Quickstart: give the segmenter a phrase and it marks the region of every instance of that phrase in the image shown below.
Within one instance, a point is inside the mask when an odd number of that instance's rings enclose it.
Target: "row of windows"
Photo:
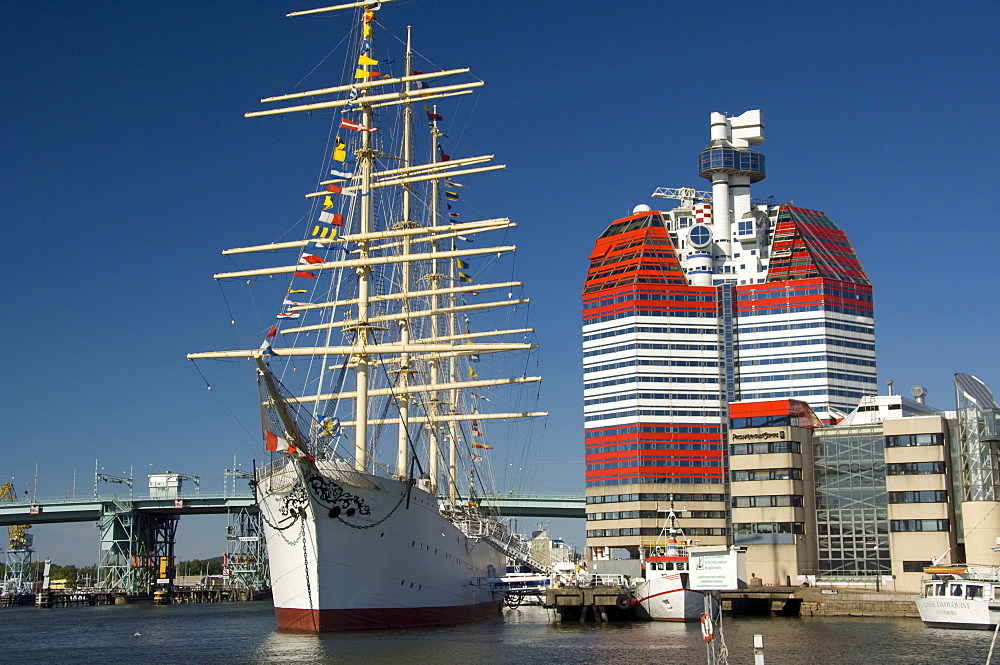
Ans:
[[[606,529],[587,530],[586,538],[614,537],[621,536],[658,536],[661,530],[657,528],[652,528],[644,527],[640,528]],[[729,531],[725,528],[700,528],[696,527],[684,529],[684,534],[689,537],[702,536],[727,536]]]
[[[782,356],[740,361],[739,367],[746,367],[763,365],[786,364],[794,364],[812,362],[836,363],[863,366],[875,368],[876,364],[874,360],[853,357],[836,354],[823,354],[825,355],[803,356]]]
[[[586,470],[591,471],[625,468],[650,467],[663,467],[667,468],[678,467],[721,467],[722,460],[687,460],[665,459],[634,459],[625,461],[601,463],[587,463],[585,466]]]
[[[675,254],[671,251],[657,251],[648,249],[639,252],[621,253],[608,258],[596,259],[590,262],[590,269],[637,259],[660,258],[674,258]]]
[[[583,336],[583,342],[587,342],[611,337],[646,333],[653,334],[681,334],[704,335],[716,335],[718,331],[714,328],[682,328],[651,326],[635,326],[633,327],[617,328],[612,330],[586,335]]]
[[[756,454],[783,453],[801,453],[801,443],[794,441],[771,441],[768,442],[730,444],[730,455]]]
[[[737,470],[732,471],[732,482],[756,481],[769,480],[785,480],[790,479],[797,480],[801,479],[801,469],[797,468],[776,468],[772,469],[759,469]]]
[[[946,490],[923,490],[919,491],[892,491],[888,492],[888,503],[893,504],[918,503],[943,503],[947,501],[948,493]]]
[[[872,316],[871,306],[859,308],[851,308],[828,304],[824,305],[794,306],[763,309],[755,309],[748,311],[741,311],[741,316],[755,316],[778,315],[797,314],[805,312],[816,312],[820,311],[837,313],[858,316]]]
[[[668,502],[672,500],[676,502],[706,502],[713,501],[718,502],[727,500],[724,494],[714,494],[706,493],[702,494],[692,493],[635,493],[627,494],[596,496],[587,497],[586,504],[593,504],[640,501]]]
[[[825,345],[874,351],[875,345],[828,336],[819,337],[789,339],[766,342],[739,344],[738,349],[744,350],[779,348],[792,346]]]
[[[599,446],[592,448],[587,448],[586,453],[588,455],[637,450],[674,450],[678,451],[687,450],[718,450],[722,449],[722,444],[704,443],[672,443],[629,443],[614,445]]]
[[[715,298],[714,294],[707,294],[653,293],[632,292],[594,301],[583,301],[583,309],[593,309],[605,306],[627,302],[650,301],[706,302],[714,302]]]
[[[825,549],[857,549],[870,550],[878,548],[888,548],[889,544],[889,539],[888,532],[886,531],[879,535],[852,536],[836,537],[822,537],[818,538],[818,547]]]
[[[637,229],[653,227],[664,228],[664,221],[659,213],[651,213],[612,225],[601,234],[600,238],[603,238],[621,234]]]
[[[913,520],[890,520],[890,532],[917,532],[930,531],[934,532],[949,531],[951,522],[947,519],[925,519],[921,520],[915,519]]]
[[[623,252],[628,249],[642,245],[661,246],[672,246],[672,243],[666,239],[645,236],[627,243],[622,243],[614,246],[611,251],[614,252]],[[616,234],[622,231],[616,230]],[[655,224],[658,226],[662,226],[662,224]]]
[[[663,515],[662,511],[650,510],[632,510],[628,511],[601,513],[588,513],[586,517],[588,521],[612,520],[627,519],[662,519]],[[724,519],[728,516],[726,511],[695,510],[697,511],[684,511],[684,519]]]
[[[873,394],[869,391],[829,389],[830,390],[818,389],[813,390],[801,390],[761,392],[751,391],[747,391],[742,394],[742,399],[747,400],[768,399],[795,398],[809,396],[832,395],[830,396],[842,397],[848,400],[859,400],[863,396]],[[859,380],[860,382],[869,384],[873,386],[877,383],[873,376],[870,381],[866,380]],[[844,409],[849,412],[852,408],[844,406]],[[820,410],[814,403],[814,409]]]
[[[840,523],[847,522],[870,522],[878,520],[886,520],[888,514],[887,509],[883,507],[876,508],[863,508],[832,510],[828,510],[818,509],[816,514],[818,522],[836,522]]]
[[[804,533],[804,524],[796,522],[765,522],[761,523],[733,523],[733,532],[737,534],[758,534],[791,533],[800,534]]]
[[[638,309],[631,309],[595,317],[583,317],[583,325],[592,325],[623,318],[644,316],[651,317],[683,317],[706,318],[714,319],[716,315],[714,311],[702,310],[673,310],[665,311],[661,309],[654,310]]]
[[[622,361],[610,363],[584,368],[585,374],[588,374],[622,368],[628,368],[637,366],[664,367],[705,367],[718,368],[719,362],[712,360],[676,360],[654,359],[630,359]]]
[[[657,277],[648,277],[629,275],[621,278],[610,280],[604,282],[592,283],[588,279],[588,284],[584,289],[584,294],[594,293],[604,291],[610,291],[622,287],[629,287],[641,293],[641,289],[650,287],[637,285],[651,285],[657,287],[661,287],[665,285],[688,286],[687,280],[682,277],[678,278],[669,278],[661,276]]]
[[[939,433],[932,433],[928,434],[894,435],[885,437],[885,447],[891,447],[927,446],[932,445],[944,445],[943,434]]]
[[[783,381],[781,382],[800,381],[810,379],[828,379],[844,381],[862,381],[872,376],[867,374],[847,374],[836,372],[820,371],[816,372],[789,374],[759,375],[749,375],[745,373],[740,377],[741,383],[744,385],[760,382]]]
[[[818,328],[827,328],[859,333],[869,335],[874,335],[874,326],[860,326],[841,323],[833,321],[808,321],[810,322],[791,324],[759,325],[739,325],[738,330],[739,334],[774,332]]]
[[[935,462],[924,462],[894,463],[886,464],[886,475],[912,475],[935,474],[944,474],[946,470],[945,462],[941,461]]]
[[[621,352],[639,350],[671,350],[694,351],[718,351],[718,345],[714,344],[667,344],[645,343],[629,343],[616,346],[586,351],[582,354],[584,358]]]
[[[667,262],[656,262],[654,263],[627,263],[617,268],[605,269],[588,274],[587,281],[594,281],[629,272],[645,271],[672,272],[676,268]],[[616,259],[613,263],[619,263]]]
[[[604,428],[585,432],[585,438],[609,436],[619,436],[628,434],[651,433],[663,434],[678,433],[690,433],[716,435],[720,430],[720,425],[696,426],[672,425],[647,425],[631,425],[619,427]]]
[[[628,377],[585,383],[583,388],[587,390],[613,386],[617,385],[639,383],[690,383],[710,385],[718,385],[718,380],[714,378],[699,376],[690,377],[674,376],[667,376],[633,375]]]
[[[764,427],[799,427],[799,420],[798,416],[786,415],[776,415],[774,416],[759,416],[735,418],[731,419],[731,429],[757,428]]]
[[[761,495],[759,496],[736,496],[732,497],[732,508],[756,508],[779,507],[801,507],[803,504],[803,495]]]
[[[826,295],[848,299],[853,299],[871,302],[873,298],[870,293],[860,293],[853,291],[846,291],[829,287],[823,288],[814,287],[805,289],[765,290],[758,289],[742,292],[737,296],[737,301],[751,301],[778,298],[787,298],[811,295]]]
[[[817,530],[819,535],[824,536],[828,535],[833,536],[838,536],[842,535],[851,536],[864,536],[869,537],[876,534],[882,534],[887,533],[887,526],[883,523],[817,523]]]
[[[719,401],[719,393],[674,393],[656,392],[642,393],[625,392],[604,397],[584,399],[584,406],[587,407],[597,405],[636,400],[686,400]]]
[[[629,410],[619,410],[598,414],[585,414],[585,428],[593,423],[602,420],[625,418],[654,417],[695,417],[720,418],[724,416],[721,410],[693,410],[671,409],[633,409]]]
[[[590,480],[586,481],[586,487],[598,487],[654,483],[666,484],[666,483],[687,485],[694,484],[718,484],[724,481],[721,477],[689,476],[673,475],[667,476],[638,476],[616,477]]]

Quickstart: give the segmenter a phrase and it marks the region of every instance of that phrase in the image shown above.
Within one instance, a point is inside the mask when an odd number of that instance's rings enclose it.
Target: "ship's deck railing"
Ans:
[[[578,573],[578,581],[580,586],[614,586],[627,588],[631,580],[624,575],[618,574],[590,574],[589,573]]]
[[[978,565],[971,564],[967,565],[964,577],[970,579],[974,579],[994,581],[1000,581],[1000,566]]]

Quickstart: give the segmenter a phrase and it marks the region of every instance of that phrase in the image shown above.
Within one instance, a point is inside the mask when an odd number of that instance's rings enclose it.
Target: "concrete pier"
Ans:
[[[544,607],[555,609],[558,622],[576,621],[582,623],[589,621],[600,622],[629,620],[631,618],[632,596],[628,590],[612,586],[597,586],[593,587],[570,587],[551,589],[545,592]]]

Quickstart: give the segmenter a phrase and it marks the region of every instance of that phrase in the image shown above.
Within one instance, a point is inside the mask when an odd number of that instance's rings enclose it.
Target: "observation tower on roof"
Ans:
[[[730,258],[733,254],[731,238],[733,217],[738,221],[751,212],[750,184],[765,179],[765,159],[763,154],[749,148],[750,145],[761,145],[764,141],[762,116],[760,110],[750,110],[737,117],[730,118],[721,113],[711,113],[711,142],[699,155],[699,176],[712,181],[713,207],[713,236],[721,253]]]

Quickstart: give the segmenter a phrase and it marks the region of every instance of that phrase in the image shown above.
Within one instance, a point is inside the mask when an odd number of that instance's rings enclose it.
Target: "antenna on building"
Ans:
[[[888,392],[886,393],[890,396],[894,395],[893,394],[893,380],[889,379],[890,380],[886,380],[887,388]]]
[[[924,399],[927,394],[927,390],[922,386],[918,384],[911,387],[911,393],[916,401],[921,404],[925,403],[925,399]]]

